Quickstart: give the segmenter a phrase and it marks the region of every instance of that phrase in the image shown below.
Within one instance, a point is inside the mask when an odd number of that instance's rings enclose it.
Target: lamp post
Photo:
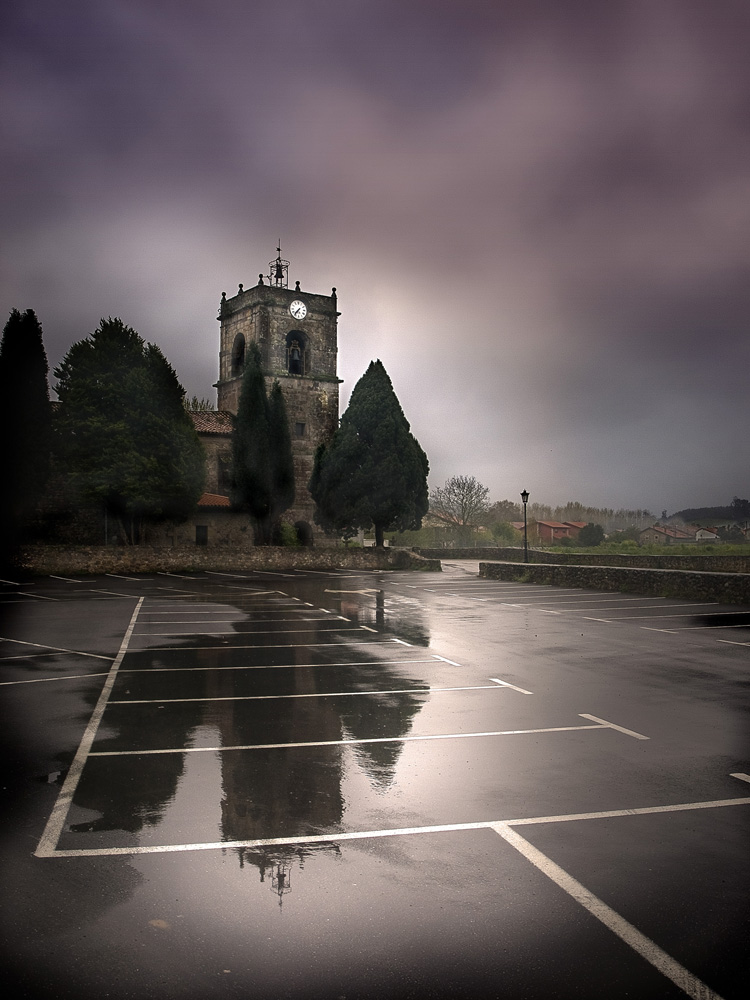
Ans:
[[[523,505],[524,523],[524,562],[528,564],[528,548],[527,525],[527,504],[529,496],[529,492],[525,490],[521,492],[521,497]]]

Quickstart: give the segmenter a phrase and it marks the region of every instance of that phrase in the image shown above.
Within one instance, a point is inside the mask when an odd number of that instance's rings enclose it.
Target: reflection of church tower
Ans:
[[[330,439],[338,425],[337,328],[337,300],[335,287],[330,296],[301,291],[299,281],[291,291],[288,286],[289,261],[283,260],[278,246],[276,260],[269,262],[269,276],[259,275],[258,285],[246,290],[240,284],[238,293],[231,299],[222,294],[219,318],[221,324],[218,391],[218,409],[236,414],[247,346],[253,340],[259,347],[269,393],[275,378],[280,382],[288,413],[294,461],[296,497],[294,508],[285,515],[286,520],[311,522],[314,504],[307,490],[317,444]]]

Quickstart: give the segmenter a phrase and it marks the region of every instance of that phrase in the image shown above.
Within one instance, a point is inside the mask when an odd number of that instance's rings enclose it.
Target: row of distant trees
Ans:
[[[496,540],[514,541],[517,535],[510,523],[520,521],[523,517],[522,504],[507,500],[491,502],[489,490],[474,476],[453,476],[441,487],[433,489],[429,496],[429,514],[431,519],[451,530],[460,538],[467,538],[480,527],[489,529]],[[527,519],[534,520],[578,521],[599,531],[584,533],[585,544],[598,544],[594,537],[601,539],[605,532],[637,528],[653,521],[653,516],[646,510],[618,510],[590,507],[574,501],[555,507],[538,503],[528,504]]]
[[[11,558],[13,546],[24,539],[33,512],[51,480],[70,506],[91,505],[104,512],[124,543],[142,542],[148,524],[183,520],[193,511],[205,485],[205,454],[188,411],[208,408],[205,400],[187,400],[176,374],[160,350],[116,317],[103,320],[93,334],[74,344],[54,372],[59,403],[54,409],[49,399],[48,368],[40,323],[33,311],[12,310],[0,347],[0,387],[14,423],[6,422],[0,433],[0,459],[9,473],[7,488],[0,494],[1,554],[4,563]],[[374,527],[377,543],[382,545],[384,531],[418,528],[427,509],[427,458],[410,429],[383,365],[376,360],[357,384],[333,440],[318,447],[310,488],[317,505],[315,519],[323,528],[347,536]],[[250,345],[232,436],[232,505],[253,520],[256,545],[278,540],[281,515],[293,505],[295,497],[294,469],[287,412],[278,380],[268,393],[257,346]]]

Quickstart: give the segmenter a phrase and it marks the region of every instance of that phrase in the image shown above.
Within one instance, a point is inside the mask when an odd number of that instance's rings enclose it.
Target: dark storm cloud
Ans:
[[[38,310],[53,363],[103,315],[117,314],[162,345],[191,393],[209,396],[216,371],[218,297],[265,270],[279,236],[304,288],[324,291],[336,283],[342,308],[340,357],[345,396],[372,357],[381,357],[431,462],[435,483],[460,472],[482,477],[497,498],[534,485],[536,498],[659,507],[721,502],[748,493],[747,399],[748,329],[747,233],[750,220],[750,11],[744,1],[647,0],[633,2],[313,0],[280,3],[123,0],[59,3],[29,0],[3,8],[1,77],[4,96],[2,224],[5,236],[1,305]]]

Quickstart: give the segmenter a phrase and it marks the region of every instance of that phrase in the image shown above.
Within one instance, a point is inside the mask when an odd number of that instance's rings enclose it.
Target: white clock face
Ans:
[[[301,300],[294,300],[290,306],[290,313],[295,319],[302,320],[306,316],[307,310],[306,306]]]

